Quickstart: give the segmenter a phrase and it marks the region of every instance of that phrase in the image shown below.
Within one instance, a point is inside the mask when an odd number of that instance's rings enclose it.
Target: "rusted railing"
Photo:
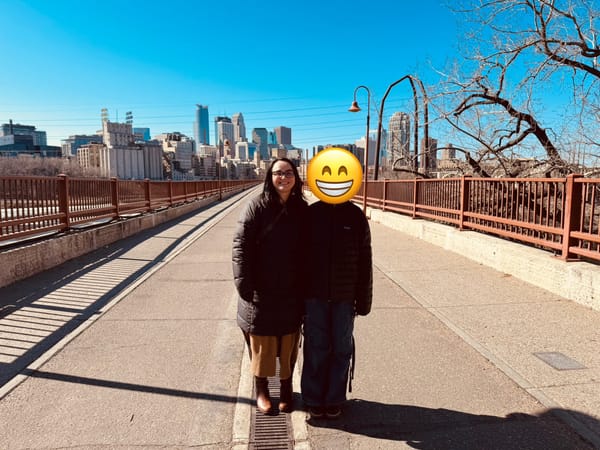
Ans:
[[[129,215],[147,212],[213,196],[220,197],[224,193],[242,190],[261,182],[260,180],[168,181],[101,179],[90,179],[70,178],[66,176],[52,177],[12,177],[0,177],[0,242],[18,240],[27,237],[67,231],[74,227],[109,221]]]
[[[578,175],[571,175],[566,178],[502,178],[498,179],[465,177],[448,179],[426,179],[369,181],[367,203],[370,207],[394,212],[410,216],[454,225],[462,230],[473,230],[498,236],[552,251],[565,260],[580,257],[600,261],[600,179],[585,179]],[[362,201],[362,187],[354,199]]]
[[[367,203],[371,207],[429,220],[450,224],[462,230],[473,230],[498,236],[552,251],[566,260],[578,257],[600,261],[600,179],[586,179],[577,175],[571,175],[566,178],[476,178],[466,177],[447,179],[383,180],[369,181]],[[81,179],[62,177],[0,177],[0,242],[48,233],[67,231],[75,227],[151,211],[252,186],[261,181],[254,180],[188,181],[175,182],[167,181],[100,179]],[[362,201],[362,187],[354,199]]]

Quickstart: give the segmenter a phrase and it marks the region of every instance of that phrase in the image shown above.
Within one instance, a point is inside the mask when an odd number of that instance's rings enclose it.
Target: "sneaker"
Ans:
[[[325,411],[325,414],[328,419],[336,419],[340,417],[342,413],[342,410],[340,406],[328,406]]]
[[[310,406],[309,408],[308,406],[308,412],[311,419],[317,419],[322,418],[325,416],[325,412],[323,408],[321,407]]]

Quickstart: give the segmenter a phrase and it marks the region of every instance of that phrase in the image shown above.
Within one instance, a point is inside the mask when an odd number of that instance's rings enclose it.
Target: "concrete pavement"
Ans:
[[[344,419],[338,422],[315,423],[308,431],[313,448],[417,448],[426,449],[589,448],[600,447],[598,438],[600,405],[598,393],[598,356],[593,344],[600,336],[600,315],[594,311],[438,247],[371,222],[375,268],[375,301],[372,313],[356,322],[357,362],[354,390]],[[586,366],[580,370],[556,370],[534,355],[539,352],[561,352]],[[572,432],[575,428],[588,438],[587,444]]]
[[[117,448],[249,448],[253,398],[242,337],[235,323],[235,301],[230,262],[230,245],[243,194],[180,220],[106,248],[35,278],[0,290],[0,303],[13,305],[0,323],[0,377],[28,365],[0,389],[0,449]],[[356,319],[357,358],[355,380],[343,418],[335,421],[307,421],[304,411],[293,412],[290,439],[296,449],[329,449],[418,448],[423,449],[600,448],[600,363],[596,345],[600,338],[600,313],[371,220],[375,269],[374,306],[371,315]],[[299,376],[295,376],[296,398],[299,407]],[[563,369],[574,362],[582,368]],[[551,367],[542,356],[560,368]]]

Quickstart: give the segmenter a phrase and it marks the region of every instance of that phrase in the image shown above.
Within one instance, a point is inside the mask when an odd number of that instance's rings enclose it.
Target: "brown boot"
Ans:
[[[272,414],[272,405],[268,388],[268,379],[265,377],[255,377],[256,395],[257,408],[264,414]]]
[[[292,376],[287,379],[280,380],[280,395],[279,410],[280,412],[289,413],[293,411],[293,395]]]

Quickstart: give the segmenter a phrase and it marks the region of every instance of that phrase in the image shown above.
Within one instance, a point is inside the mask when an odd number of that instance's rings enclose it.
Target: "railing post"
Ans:
[[[469,181],[470,175],[461,177],[460,198],[459,226],[460,231],[464,230],[465,212],[468,207],[470,195],[470,183]]]
[[[68,176],[64,174],[59,174],[59,187],[58,192],[59,212],[64,214],[64,228],[60,231],[68,231],[70,228],[69,196],[69,180]]]
[[[173,204],[173,181],[174,180],[170,179],[168,181],[169,200],[169,206],[172,206]]]
[[[571,174],[566,177],[565,186],[565,200],[563,209],[564,213],[563,222],[562,248],[561,259],[567,261],[570,255],[569,250],[571,243],[571,231],[580,229],[580,218],[582,203],[582,195],[583,183],[575,183],[575,178],[581,178],[583,175],[575,174]]]
[[[412,219],[415,219],[416,217],[417,202],[418,196],[418,188],[419,190],[418,183],[419,178],[415,178],[413,181],[413,196],[412,215]]]
[[[147,177],[145,180],[144,178],[144,185],[145,197],[146,209],[147,211],[151,211],[151,198],[150,181]]]
[[[119,218],[120,216],[119,193],[119,189],[118,178],[112,176],[111,181],[111,191],[112,203],[114,214],[114,218]]]
[[[385,178],[384,177],[383,184],[382,204],[382,211],[385,211],[387,196],[388,180]]]
[[[222,199],[222,183],[220,175],[219,174],[218,182],[218,200],[221,201]],[[220,167],[219,169],[219,173],[220,173]]]

